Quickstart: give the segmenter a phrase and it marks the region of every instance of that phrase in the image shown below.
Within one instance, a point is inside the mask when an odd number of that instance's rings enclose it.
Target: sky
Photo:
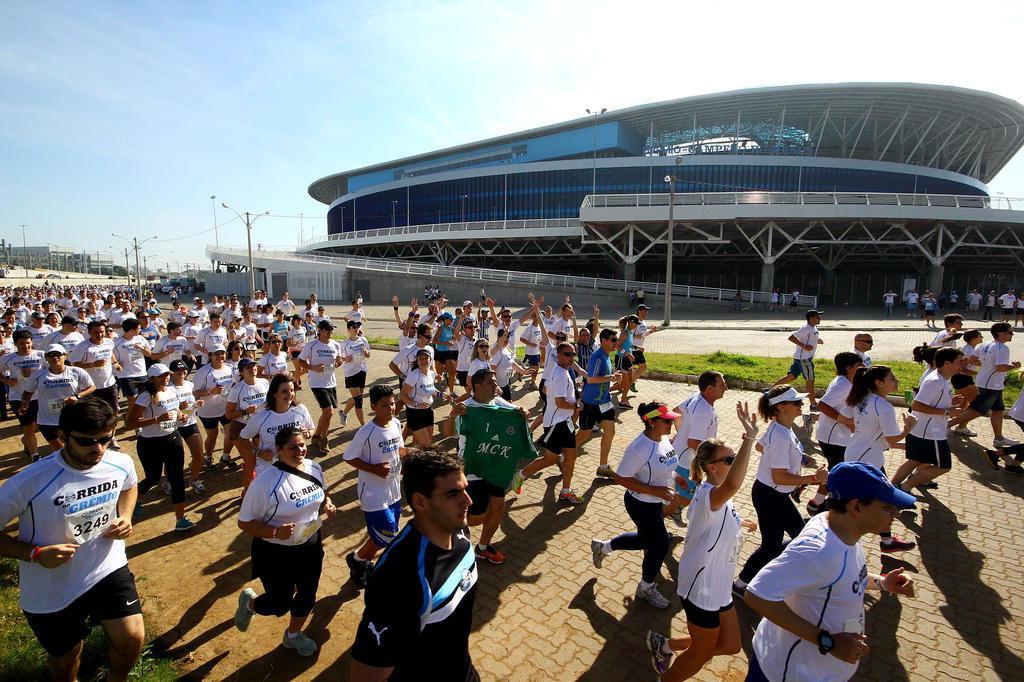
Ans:
[[[931,1],[837,3],[734,0],[717,13],[711,4],[586,1],[446,2],[65,2],[14,0],[0,4],[0,236],[20,246],[24,223],[29,244],[56,243],[80,250],[123,253],[124,242],[111,234],[140,239],[158,236],[141,247],[150,268],[209,262],[203,248],[214,241],[214,204],[220,244],[245,245],[245,227],[221,202],[241,212],[272,212],[253,226],[253,246],[294,248],[299,237],[326,233],[326,207],[306,194],[309,183],[331,173],[582,116],[586,108],[614,108],[747,87],[861,81],[937,83],[984,90],[1024,102],[1019,53],[1024,17],[1024,3]],[[1024,198],[1024,154],[1019,154],[990,185],[990,191]]]

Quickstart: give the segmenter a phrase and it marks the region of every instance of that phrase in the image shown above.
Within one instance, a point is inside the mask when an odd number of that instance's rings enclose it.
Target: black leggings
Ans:
[[[780,555],[784,547],[784,535],[788,534],[791,539],[796,537],[802,529],[805,522],[789,494],[777,491],[759,481],[755,481],[752,488],[752,501],[756,512],[761,538],[761,545],[749,557],[739,575],[739,579],[748,584],[759,571],[773,559]]]
[[[304,617],[310,613],[314,605],[323,563],[324,552],[319,532],[315,538],[301,545],[290,546],[271,543],[259,538],[254,538],[251,551],[254,578],[259,578],[265,592],[254,599],[252,604],[254,613],[265,616],[279,616],[289,613],[294,617]]]
[[[139,484],[139,496],[143,495],[160,482],[161,474],[165,472],[171,487],[171,500],[175,505],[186,501],[184,478],[184,450],[180,436],[176,431],[165,436],[155,437],[139,437],[137,443],[138,455],[146,476]]]
[[[628,491],[623,495],[626,511],[637,527],[637,532],[621,534],[610,541],[612,550],[643,550],[644,554],[642,564],[642,581],[649,583],[654,581],[669,551],[669,541],[663,517],[663,506],[661,502],[646,502],[638,500]]]

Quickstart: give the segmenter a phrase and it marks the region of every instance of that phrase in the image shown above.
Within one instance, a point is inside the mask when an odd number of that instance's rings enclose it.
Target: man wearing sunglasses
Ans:
[[[130,516],[137,497],[137,479],[132,458],[108,449],[118,416],[103,399],[89,398],[68,404],[61,412],[59,427],[65,448],[24,468],[0,487],[0,526],[6,526],[14,517],[19,519],[18,539],[0,532],[0,556],[19,559],[20,608],[49,658],[48,664],[54,679],[76,679],[84,640],[94,622],[101,624],[112,642],[108,680],[126,680],[141,651],[144,639],[144,627],[138,593],[127,563],[124,540],[133,532]]]

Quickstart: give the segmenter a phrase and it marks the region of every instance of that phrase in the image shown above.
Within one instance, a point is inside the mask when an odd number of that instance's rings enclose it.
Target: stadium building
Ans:
[[[590,114],[578,119],[346,171],[313,181],[308,193],[328,206],[327,234],[304,242],[299,252],[664,282],[667,256],[671,248],[674,283],[765,291],[777,288],[818,293],[827,301],[871,302],[887,288],[946,290],[1016,284],[1024,252],[1024,212],[1003,198],[990,197],[987,184],[1024,144],[1024,105],[993,94],[954,87],[914,84],[850,83],[759,88],[685,98]]]

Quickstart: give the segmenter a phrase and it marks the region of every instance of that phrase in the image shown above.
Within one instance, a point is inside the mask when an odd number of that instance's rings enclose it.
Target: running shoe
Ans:
[[[192,490],[199,494],[206,494],[208,491],[204,484],[200,480],[196,480],[191,482],[191,486]]]
[[[672,654],[664,654],[664,648],[669,639],[659,633],[649,630],[646,639],[647,644],[652,660],[652,664],[656,672],[659,676],[663,675],[668,669],[672,659]]]
[[[350,575],[352,583],[359,588],[366,587],[368,575],[373,566],[372,562],[362,562],[357,560],[353,550],[346,555],[346,562],[350,570]]]
[[[818,407],[817,402],[813,403],[809,406],[809,408],[810,412],[815,413],[819,411]]]
[[[512,489],[515,489],[516,494],[522,494],[522,486],[525,481],[525,477],[521,470],[517,470],[514,474],[512,479],[511,486]]]
[[[117,440],[111,440],[109,444],[108,443],[108,447],[115,450],[120,451],[122,450],[122,446],[120,444]]]
[[[219,460],[220,464],[225,467],[233,470],[238,468],[238,464],[233,461],[230,457],[226,455],[222,455]]]
[[[916,487],[922,490],[933,490],[939,488],[939,483],[933,480],[922,484]]]
[[[339,414],[339,420],[341,425],[344,426],[346,425],[348,416],[346,411],[342,410]]]
[[[993,446],[997,448],[1004,448],[1013,446],[1018,444],[1017,441],[1004,437],[1002,437],[993,439]]]
[[[597,477],[612,479],[614,478],[614,472],[609,465],[600,465],[595,472]]]
[[[166,496],[167,495],[171,495],[172,491],[171,484],[166,480],[161,481],[161,486]]]
[[[235,625],[238,630],[244,632],[248,629],[254,614],[250,607],[251,603],[257,596],[254,590],[250,588],[245,588],[240,593],[238,597],[237,606],[234,616]]]
[[[204,455],[204,468],[212,468],[214,465],[214,460],[212,455]]]
[[[686,523],[683,516],[683,507],[678,507],[671,512],[670,516],[677,527],[682,528],[686,528]]]
[[[571,489],[566,491],[564,490],[559,493],[558,502],[564,502],[573,505],[582,504],[584,500],[578,496],[576,489]]]
[[[315,642],[302,632],[291,634],[286,630],[283,636],[282,644],[286,648],[292,649],[302,656],[311,656],[315,654],[318,648]]]
[[[663,609],[667,608],[671,602],[653,585],[647,588],[643,587],[642,585],[638,585],[636,592],[636,598],[647,602],[656,608]]]
[[[1020,475],[1024,474],[1024,466],[1015,463],[1013,464],[1009,464],[1004,467],[1004,472],[1012,474]]]
[[[954,434],[962,435],[968,437],[976,437],[978,434],[965,426],[961,426],[951,430]]]
[[[603,549],[603,542],[596,539],[592,539],[591,543],[592,559],[594,566],[599,569],[602,567],[603,559],[606,556]]]
[[[916,547],[916,542],[907,541],[900,537],[893,534],[890,541],[887,545],[884,541],[880,541],[881,553],[891,553],[908,551]]]
[[[187,531],[192,529],[196,525],[191,521],[183,516],[181,519],[178,519],[173,529],[174,531],[179,532]]]
[[[815,504],[813,500],[812,500],[807,503],[806,507],[808,514],[812,517],[824,511],[825,511],[825,504]]]
[[[507,558],[505,554],[495,549],[490,545],[484,546],[477,544],[475,549],[475,553],[478,558],[485,560],[492,564],[499,565],[504,564]]]

